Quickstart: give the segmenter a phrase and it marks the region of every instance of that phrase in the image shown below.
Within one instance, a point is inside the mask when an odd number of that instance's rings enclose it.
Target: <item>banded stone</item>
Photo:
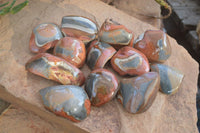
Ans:
[[[47,53],[40,53],[31,58],[26,64],[25,66],[28,71],[32,73],[47,79],[53,80],[62,84],[67,85],[81,85],[84,83],[85,79],[84,75],[83,74],[80,70],[63,59],[60,58]]]
[[[160,91],[166,94],[173,94],[177,92],[180,86],[184,76],[184,74],[178,70],[172,67],[166,66],[168,65],[158,64],[154,64],[152,65],[151,66],[151,70],[159,73],[160,77]]]
[[[54,47],[58,40],[59,40],[63,37],[61,32],[57,25],[56,25],[52,23],[42,23],[35,27],[33,31],[30,39],[29,46],[31,52],[36,53],[44,52],[53,47]]]
[[[79,16],[66,16],[62,18],[61,27],[63,33],[67,36],[73,37],[79,39],[85,43],[83,44],[86,44],[91,41],[95,39],[97,37],[98,29],[98,28],[95,22],[94,22],[90,19],[85,17]]]
[[[114,70],[120,74],[121,76],[128,75],[132,75],[130,76],[137,75],[141,75],[147,72],[149,72],[150,69],[148,60],[144,54],[137,50],[131,47],[127,46],[122,48],[112,57],[111,62],[111,64]]]
[[[145,54],[149,61],[154,62],[164,62],[170,57],[171,53],[171,48],[167,35],[163,31],[159,30],[147,30],[146,32],[142,34],[135,40],[134,45],[133,47]]]
[[[102,25],[100,29],[99,36],[99,37],[101,41],[109,44],[115,48],[118,49],[124,46],[132,46],[133,44],[134,36],[132,31],[128,30],[125,26],[120,24],[116,22],[111,19],[106,19],[104,23]]]
[[[87,60],[87,64],[90,68],[91,69],[103,68],[107,62],[111,59],[116,52],[116,51],[113,47],[108,44],[103,42],[99,42],[96,40],[94,41],[93,41],[88,49]]]
[[[105,69],[97,69],[93,71],[92,71],[88,77],[86,81],[85,88],[86,91],[88,95],[92,105],[95,106],[100,106],[108,102],[114,98],[118,90],[118,81],[115,75],[109,71]]]
[[[128,79],[123,79],[120,83],[120,89],[118,92],[117,98],[118,100],[129,113],[141,113],[145,111],[150,108],[156,97],[159,87],[160,81],[159,74],[155,72],[149,72],[140,76]]]
[[[89,99],[84,89],[78,86],[70,85],[61,85],[57,86],[54,86],[45,88],[40,90],[40,94],[42,97],[43,103],[46,109],[50,110],[50,111],[55,113],[55,114],[69,119],[75,122],[79,122],[82,120],[83,120],[89,115],[90,111],[91,104]]]
[[[75,38],[69,37],[65,37],[61,39],[56,45],[54,49],[54,55],[60,57],[64,59],[70,63],[78,68],[82,67],[84,64],[86,56],[86,51],[85,46],[83,42]]]

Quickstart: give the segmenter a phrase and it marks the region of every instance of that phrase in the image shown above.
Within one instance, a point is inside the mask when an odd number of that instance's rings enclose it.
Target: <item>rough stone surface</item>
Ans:
[[[0,99],[0,114],[7,108],[8,108],[10,104],[9,103],[5,101]]]
[[[53,123],[50,123],[42,119],[38,116],[33,114],[30,112],[24,110],[24,109],[11,105],[0,117],[0,129],[1,133],[64,133],[60,126]]]
[[[42,105],[42,101],[39,95],[38,91],[42,88],[54,85],[57,85],[57,83],[44,79],[29,73],[26,71],[24,66],[27,60],[33,55],[28,48],[28,44],[33,27],[38,24],[44,22],[50,22],[60,23],[62,16],[72,14],[76,15],[78,14],[93,18],[95,17],[100,25],[106,18],[110,17],[124,25],[135,33],[136,37],[148,29],[157,29],[150,25],[133,18],[126,14],[99,1],[93,0],[77,0],[69,1],[41,0],[43,1],[32,0],[27,7],[15,15],[9,15],[1,17],[0,24],[0,59],[1,63],[0,70],[0,84],[4,86],[0,86],[0,97],[6,100],[33,112],[49,121],[54,122],[62,126],[65,131],[74,132],[84,132],[81,128],[90,132],[101,132],[142,133],[169,133],[189,133],[187,132],[197,133],[196,121],[197,123],[196,97],[197,87],[198,65],[191,57],[184,48],[178,45],[175,40],[169,37],[169,40],[172,45],[172,55],[165,63],[165,64],[176,68],[183,72],[185,76],[183,83],[176,95],[168,96],[159,93],[151,107],[145,112],[141,114],[135,115],[126,112],[116,100],[112,100],[109,104],[106,104],[100,108],[92,107],[90,115],[83,121],[77,124],[75,124],[63,118],[58,117],[46,110]],[[84,73],[86,77],[90,71],[86,64],[82,69]]]

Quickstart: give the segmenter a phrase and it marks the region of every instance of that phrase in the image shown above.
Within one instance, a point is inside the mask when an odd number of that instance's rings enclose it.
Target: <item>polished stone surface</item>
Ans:
[[[29,44],[29,48],[31,52],[36,53],[44,52],[51,48],[52,46],[53,48],[55,44],[56,44],[58,40],[60,40],[63,36],[60,30],[57,25],[56,25],[52,23],[42,23],[35,27],[32,33]]]
[[[63,59],[60,58],[47,53],[40,53],[30,59],[26,64],[26,70],[27,70],[32,73],[45,78],[48,79],[53,80],[62,84],[67,85],[81,85],[84,83],[85,79],[84,75],[80,70]]]
[[[169,66],[161,64],[154,64],[152,65],[151,66],[151,71],[154,71],[159,73],[160,77],[160,91],[166,94],[173,94],[177,92],[180,86],[184,76],[184,74],[175,68],[173,68]]]
[[[114,98],[118,90],[118,81],[115,75],[108,70],[104,69],[97,69],[93,71],[92,71],[88,77],[86,81],[85,88],[86,91],[90,99],[92,105],[95,106],[100,106],[108,102]]]
[[[79,68],[83,66],[85,62],[86,56],[86,51],[85,46],[83,42],[75,38],[69,37],[65,37],[61,39],[56,45],[54,49],[54,55],[60,57],[64,59],[73,65]]]
[[[91,104],[86,93],[83,88],[79,87],[80,86],[68,85],[61,85],[57,86],[53,86],[45,88],[40,90],[40,94],[42,97],[43,103],[45,107],[45,108],[53,112],[57,115],[67,118],[75,122],[78,122],[84,119],[89,115],[90,111],[90,106]]]
[[[132,78],[127,79],[123,79],[120,83],[120,89],[117,96],[118,100],[129,113],[141,113],[145,111],[150,108],[156,97],[158,90],[159,90],[160,80],[158,73],[154,72],[149,72],[140,76]]]
[[[87,65],[91,68],[89,69],[95,70],[93,69],[103,68],[107,62],[111,59],[116,52],[116,51],[113,47],[108,44],[103,42],[99,42],[96,40],[91,43],[89,49],[88,47],[87,58]]]
[[[118,49],[125,46],[132,46],[133,44],[134,36],[132,31],[128,30],[125,26],[120,24],[116,22],[111,19],[106,19],[104,23],[102,25],[99,33],[99,37],[101,41],[109,44],[115,48]]]
[[[112,57],[111,62],[113,69],[117,72],[122,76],[127,75],[135,76],[136,75],[141,75],[147,72],[149,72],[150,68],[148,60],[144,54],[137,50],[131,47],[127,46],[122,48]]]
[[[81,40],[82,41],[86,44],[93,40],[97,37],[98,29],[98,28],[95,21],[94,23],[91,19],[85,17],[79,16],[66,16],[62,18],[61,27],[63,33],[67,36],[74,37]]]
[[[167,35],[163,31],[159,30],[147,30],[146,32],[142,34],[134,41],[134,45],[133,47],[137,49],[146,55],[150,62],[164,62],[170,57],[171,53],[171,48]]]

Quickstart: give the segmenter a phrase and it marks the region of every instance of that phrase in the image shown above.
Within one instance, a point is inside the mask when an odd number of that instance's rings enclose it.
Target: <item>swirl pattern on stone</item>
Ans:
[[[151,66],[151,70],[159,73],[160,77],[160,91],[166,94],[173,94],[177,92],[182,82],[184,75],[183,73],[176,69],[172,67],[166,66],[168,65],[158,64],[154,64],[152,65]]]
[[[66,16],[62,18],[61,29],[62,27],[62,32],[67,36],[73,37],[79,39],[85,43],[83,44],[86,44],[91,41],[95,39],[97,36],[98,28],[96,24],[96,23],[89,19],[85,17],[79,16]]]
[[[73,65],[79,68],[83,66],[85,61],[86,55],[86,51],[85,46],[83,42],[75,38],[69,37],[65,37],[61,39],[56,45],[54,49],[54,55],[60,57],[64,59]]]
[[[27,70],[32,73],[45,78],[48,79],[53,80],[62,84],[67,85],[81,85],[84,83],[85,79],[84,75],[83,74],[80,70],[63,59],[60,58],[47,53],[41,53],[31,58],[26,64],[26,70]]]
[[[94,70],[93,69],[103,68],[107,62],[111,59],[116,52],[116,51],[113,47],[106,43],[100,42],[99,43],[96,39],[95,41],[93,41],[88,49],[87,60],[87,64],[90,68],[90,69]]]
[[[42,97],[43,103],[45,107],[46,108],[51,111],[55,113],[55,114],[69,119],[75,122],[79,122],[84,119],[88,116],[90,112],[90,108],[91,104],[86,93],[83,88],[79,87],[80,86],[68,85],[60,85],[58,86],[54,86],[45,88],[40,90],[40,94]]]
[[[116,22],[111,19],[107,19],[102,25],[100,29],[99,36],[99,37],[101,41],[109,44],[115,48],[118,49],[124,46],[132,46],[133,44],[134,36],[132,31],[128,30],[125,26],[120,24]]]
[[[118,90],[118,81],[114,74],[109,71],[105,69],[97,69],[93,71],[92,71],[88,77],[86,81],[85,88],[86,91],[90,99],[92,105],[95,106],[100,106],[108,102],[112,99],[113,99],[116,94]]]
[[[159,74],[155,72],[149,72],[140,76],[128,79],[123,79],[120,83],[120,89],[117,96],[118,100],[129,113],[141,113],[147,110],[151,106],[155,99],[158,91],[159,89],[160,81]]]
[[[163,31],[159,30],[147,30],[146,32],[142,34],[135,40],[134,44],[134,48],[138,49],[140,51],[145,54],[149,61],[154,62],[164,62],[170,57],[171,53],[171,48],[167,35]]]
[[[32,52],[35,53],[45,52],[46,51],[52,47],[54,47],[58,40],[59,40],[63,37],[61,32],[57,25],[56,25],[52,23],[44,23],[40,24],[36,27],[34,29],[31,36],[29,44],[29,47]]]
[[[137,50],[131,47],[127,46],[122,48],[112,57],[111,62],[113,69],[117,72],[122,76],[127,75],[132,75],[130,76],[137,75],[141,75],[147,72],[149,72],[150,69],[148,60],[144,54]]]

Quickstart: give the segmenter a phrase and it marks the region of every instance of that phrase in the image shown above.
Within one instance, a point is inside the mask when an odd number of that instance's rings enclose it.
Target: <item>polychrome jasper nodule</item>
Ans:
[[[122,48],[112,57],[111,62],[111,64],[114,70],[118,72],[121,76],[128,75],[132,76],[135,75],[141,75],[147,72],[149,72],[150,68],[148,60],[144,54],[137,50],[131,47],[127,46]]]
[[[40,94],[42,97],[43,103],[45,107],[46,108],[51,111],[55,113],[55,114],[69,119],[75,122],[78,122],[84,119],[89,115],[90,111],[91,104],[86,93],[84,89],[78,86],[70,85],[60,85],[58,86],[54,86],[45,88],[40,90]]]
[[[94,41],[93,41],[88,49],[87,60],[87,64],[90,68],[91,69],[103,68],[108,61],[108,59],[109,61],[112,57],[116,52],[116,51],[113,47],[108,44],[103,42],[99,42],[96,40]]]
[[[166,65],[160,64],[155,64],[151,65],[151,71],[154,71],[159,73],[160,77],[160,91],[166,94],[173,94],[177,92],[179,87],[180,87],[182,81],[184,76],[184,74],[178,70],[174,68],[170,67]]]
[[[81,85],[84,83],[85,79],[84,75],[83,74],[80,70],[63,59],[60,58],[47,53],[40,53],[30,59],[26,64],[26,69],[30,72],[39,76],[59,82],[65,85]]]
[[[56,45],[54,49],[54,55],[60,57],[64,59],[75,66],[79,68],[83,66],[85,61],[86,55],[86,51],[85,46],[83,42],[75,38],[69,37],[65,37],[61,39]]]
[[[99,37],[102,42],[105,42],[109,44],[115,48],[118,49],[124,46],[132,46],[133,44],[134,36],[132,31],[128,30],[125,26],[120,24],[116,22],[111,19],[106,19],[104,23],[102,25],[99,33]]]
[[[86,81],[85,88],[86,91],[88,95],[92,105],[95,106],[100,106],[108,102],[112,99],[113,99],[116,94],[118,90],[118,81],[114,74],[109,71],[105,69],[97,69],[93,71],[92,71],[88,77]]]
[[[155,99],[158,91],[159,90],[160,80],[159,74],[155,72],[149,72],[140,76],[128,79],[123,79],[120,83],[120,89],[118,92],[117,98],[118,100],[129,113],[141,113],[147,110],[151,106]]]
[[[29,44],[29,49],[30,47],[31,52],[36,53],[44,52],[51,48],[51,47],[55,47],[54,46],[57,42],[57,41],[63,37],[61,32],[57,25],[56,25],[52,23],[44,23],[40,24],[36,27],[34,29],[31,36]]]
[[[140,51],[145,54],[148,59],[152,62],[163,62],[167,60],[170,57],[171,53],[171,48],[167,35],[163,31],[159,30],[147,30],[147,31],[139,36],[134,43],[134,48],[138,49]]]
[[[89,19],[85,17],[79,16],[66,16],[62,18],[61,26],[62,30],[63,33],[67,35],[66,36],[74,37],[81,40],[82,41],[86,44],[91,41],[95,39],[97,36],[98,31],[98,27],[97,27],[96,23]]]

